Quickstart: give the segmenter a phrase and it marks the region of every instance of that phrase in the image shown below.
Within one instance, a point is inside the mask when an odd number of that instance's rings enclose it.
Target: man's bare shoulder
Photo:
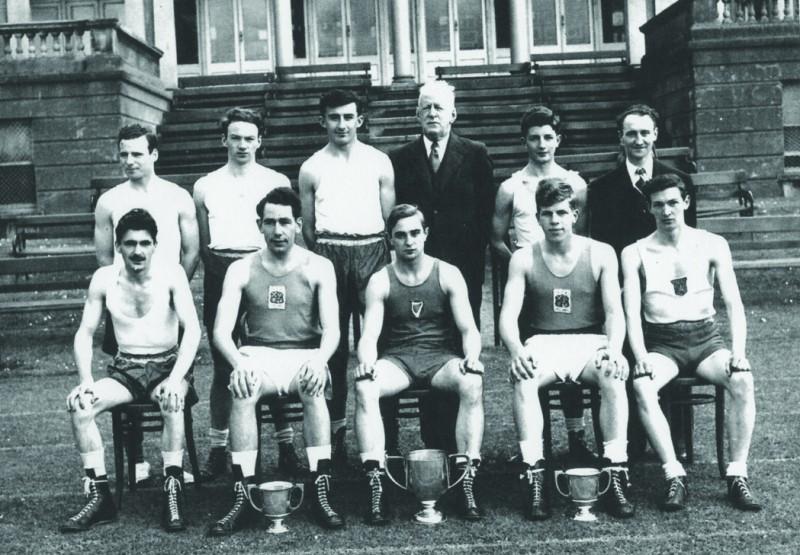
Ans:
[[[315,152],[301,164],[300,172],[302,173],[315,175],[323,170],[326,163],[331,157],[327,151],[327,147],[323,147]]]
[[[124,201],[129,196],[131,189],[129,181],[127,180],[110,188],[99,196],[96,206],[97,209],[106,210],[111,210],[118,204]]]
[[[108,287],[116,281],[120,272],[120,268],[113,264],[111,265],[101,266],[93,273],[90,284],[90,291],[97,293],[104,294]]]
[[[591,238],[585,237],[581,237],[586,241],[587,241],[591,250],[593,256],[599,257],[603,259],[607,259],[608,257],[612,257],[616,258],[616,254],[612,247],[608,244]]]
[[[319,276],[327,274],[332,274],[334,270],[333,265],[329,259],[323,256],[317,254],[303,247],[296,245],[292,248],[297,249],[298,256],[305,257],[306,261],[307,270],[311,276]]]

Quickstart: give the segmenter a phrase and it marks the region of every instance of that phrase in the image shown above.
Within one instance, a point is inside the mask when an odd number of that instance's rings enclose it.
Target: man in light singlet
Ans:
[[[364,290],[371,275],[390,262],[384,229],[384,221],[395,203],[394,172],[389,158],[380,151],[359,141],[356,133],[364,122],[363,102],[351,92],[336,89],[324,94],[320,100],[321,124],[328,134],[328,144],[303,163],[300,170],[299,183],[303,212],[303,236],[309,248],[332,261],[336,274],[341,336],[339,347],[330,362],[333,384],[333,398],[329,404],[333,437],[334,463],[340,468],[346,464],[346,437],[347,364],[349,355],[349,321],[352,314],[354,319],[364,312]]]
[[[121,217],[133,208],[146,209],[156,221],[159,231],[159,240],[155,250],[153,262],[156,266],[181,264],[190,281],[199,261],[199,239],[195,212],[190,195],[183,188],[156,175],[154,165],[158,158],[158,138],[152,131],[138,124],[132,124],[121,128],[118,134],[119,159],[122,169],[128,180],[108,190],[99,197],[95,210],[94,245],[99,266],[106,266],[116,262],[121,265],[115,246],[114,231]],[[102,346],[105,353],[114,356],[118,350],[110,317],[106,313],[105,334]],[[140,447],[138,451],[139,459],[136,464],[136,479],[139,483],[149,477],[150,465],[143,459],[143,451]]]
[[[754,384],[749,361],[746,356],[746,319],[734,271],[729,246],[723,237],[685,225],[685,214],[691,201],[681,178],[675,174],[665,174],[654,178],[644,186],[650,212],[655,219],[656,230],[623,250],[624,299],[629,341],[635,357],[634,384],[642,420],[650,441],[662,462],[666,480],[666,493],[661,506],[666,512],[684,509],[688,494],[685,470],[676,456],[668,425],[658,401],[658,391],[678,375],[696,375],[716,385],[724,386],[729,397],[726,425],[729,453],[727,471],[728,497],[734,507],[746,511],[758,511],[762,507],[753,497],[748,481],[747,461],[755,420]],[[727,349],[716,328],[713,303],[715,278],[718,282],[730,324],[732,350]]]
[[[511,356],[510,380],[514,389],[513,407],[524,471],[520,478],[527,481],[528,493],[525,515],[530,520],[545,520],[551,515],[543,493],[545,465],[543,447],[543,417],[538,390],[557,381],[572,383],[585,382],[599,387],[601,397],[600,424],[603,434],[603,466],[610,471],[610,484],[604,500],[608,512],[621,519],[634,516],[634,507],[626,498],[628,479],[626,434],[628,411],[625,383],[628,375],[628,365],[622,353],[625,325],[620,296],[616,255],[608,245],[572,233],[573,226],[578,219],[574,191],[562,178],[546,178],[540,182],[536,195],[537,217],[544,233],[543,239],[512,254],[500,322],[500,334]],[[517,324],[525,294],[529,299],[527,306],[533,335],[522,342]]]
[[[502,183],[495,199],[491,243],[497,254],[507,263],[514,251],[540,241],[544,234],[537,220],[535,194],[539,183],[543,178],[559,177],[573,188],[579,217],[574,227],[576,233],[584,236],[586,229],[585,212],[587,185],[577,172],[563,168],[555,160],[555,153],[562,140],[560,117],[546,106],[537,105],[530,108],[521,118],[521,136],[528,154],[528,164]],[[560,394],[567,429],[570,459],[577,464],[592,464],[596,458],[587,446],[585,439],[583,411],[581,404],[580,391],[576,388],[563,388]],[[526,318],[527,311],[522,309],[520,323],[524,337],[529,336]]]
[[[144,210],[134,209],[121,217],[116,227],[116,248],[122,261],[121,265],[110,265],[99,268],[92,277],[80,326],[74,339],[74,354],[80,382],[67,396],[67,409],[71,415],[73,431],[86,474],[85,487],[89,501],[82,509],[63,523],[59,529],[63,532],[76,532],[116,520],[117,512],[109,489],[102,443],[96,421],[98,415],[123,403],[154,401],[159,403],[164,424],[161,446],[165,475],[163,490],[162,525],[168,532],[185,529],[183,517],[183,476],[182,467],[184,432],[183,408],[198,401],[192,383],[192,367],[201,333],[186,274],[177,263],[153,265],[157,231],[155,220]],[[119,350],[108,369],[108,376],[94,381],[92,374],[92,351],[93,335],[102,318],[105,309],[110,313]],[[183,329],[183,336],[178,343],[178,325]]]
[[[212,479],[225,473],[227,469],[228,422],[231,406],[230,394],[227,389],[231,367],[216,347],[213,335],[217,306],[222,293],[222,285],[226,270],[232,262],[263,247],[264,242],[253,207],[273,188],[290,186],[290,180],[285,176],[256,162],[256,156],[264,130],[264,121],[260,114],[249,109],[233,108],[226,112],[221,121],[222,144],[227,150],[227,164],[196,181],[193,193],[200,233],[200,251],[204,265],[204,299],[203,320],[209,336],[213,366],[213,378],[210,393],[210,408],[211,426],[209,434],[211,448],[203,474],[203,479]],[[276,416],[276,436],[279,446],[278,466],[280,470],[294,477],[304,471],[294,449],[292,426],[282,419],[282,412],[278,406],[271,406],[272,414]],[[233,327],[234,341],[240,340],[241,331],[238,325]]]
[[[216,346],[232,367],[229,386],[233,398],[230,422],[234,486],[234,504],[228,513],[210,527],[209,536],[227,536],[259,516],[251,501],[251,492],[254,488],[258,443],[255,407],[261,398],[297,394],[303,405],[304,421],[303,428],[312,480],[305,493],[311,500],[316,518],[325,528],[336,529],[344,526],[344,521],[331,507],[329,499],[331,471],[330,421],[324,393],[329,382],[328,361],[338,345],[339,335],[334,269],[329,261],[295,244],[295,236],[301,231],[300,199],[290,188],[282,187],[271,191],[256,206],[266,247],[231,264],[225,278],[214,331]],[[243,346],[238,349],[231,336],[239,314],[241,304],[248,332]]]
[[[378,526],[388,522],[383,499],[385,456],[385,438],[380,416],[379,401],[381,397],[394,396],[413,385],[427,386],[457,394],[459,399],[456,433],[457,451],[465,456],[459,470],[467,470],[461,489],[464,519],[476,520],[483,516],[474,499],[473,486],[480,456],[484,424],[483,399],[483,365],[480,360],[481,338],[472,316],[466,284],[458,268],[424,253],[427,228],[422,212],[414,206],[402,204],[393,209],[387,220],[387,227],[397,260],[371,277],[366,292],[367,303],[362,336],[358,346],[359,364],[356,371],[356,429],[361,458],[368,481],[370,508],[365,521]]]

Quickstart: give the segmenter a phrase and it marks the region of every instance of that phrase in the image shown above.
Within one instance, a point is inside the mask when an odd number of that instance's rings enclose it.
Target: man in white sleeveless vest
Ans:
[[[334,269],[328,260],[295,244],[295,237],[301,230],[301,209],[299,197],[288,186],[274,189],[258,203],[256,210],[266,246],[230,265],[225,278],[214,330],[216,346],[232,368],[229,386],[233,398],[230,421],[232,458],[234,479],[234,502],[230,511],[210,527],[209,536],[226,536],[249,523],[255,524],[258,514],[251,501],[251,492],[254,488],[258,445],[256,406],[260,399],[297,393],[303,405],[304,422],[303,429],[311,473],[310,497],[316,519],[326,528],[335,529],[344,527],[344,521],[331,507],[329,499],[331,471],[330,419],[324,395],[330,379],[327,365],[339,342],[338,312]],[[231,336],[242,306],[248,332],[243,346],[238,349]]]
[[[616,257],[611,246],[572,233],[578,217],[575,192],[563,178],[546,178],[540,182],[536,195],[537,219],[543,230],[544,238],[512,254],[500,321],[500,334],[511,355],[510,379],[514,389],[513,406],[524,470],[520,478],[527,482],[528,500],[525,509],[526,518],[536,521],[550,518],[543,492],[545,465],[543,447],[543,417],[538,390],[557,381],[572,383],[585,382],[599,387],[601,397],[600,424],[603,435],[603,466],[609,471],[610,485],[603,501],[608,512],[621,519],[634,516],[634,506],[625,498],[629,484],[627,462],[627,427],[628,409],[625,382],[628,376],[628,365],[621,351],[626,329],[621,302]],[[532,335],[523,343],[517,323],[525,296],[529,298],[526,307]]]
[[[754,387],[750,364],[746,356],[746,318],[734,271],[729,246],[723,237],[685,225],[685,216],[691,201],[681,177],[676,174],[658,175],[645,185],[643,191],[656,224],[656,230],[623,250],[624,299],[629,342],[636,360],[634,383],[641,417],[650,441],[662,462],[666,480],[665,495],[661,505],[666,512],[684,509],[688,494],[686,472],[676,456],[668,425],[658,401],[658,391],[678,375],[696,375],[725,388],[730,400],[726,423],[729,451],[727,471],[728,497],[733,506],[743,511],[758,511],[762,507],[754,498],[748,481],[747,461],[755,420]],[[713,303],[715,278],[718,283],[730,324],[732,350],[727,349],[716,328]]]
[[[182,467],[184,432],[183,408],[198,401],[192,383],[192,366],[200,338],[200,328],[186,274],[176,262],[153,265],[157,233],[156,222],[146,210],[134,209],[121,217],[116,227],[116,247],[123,264],[103,266],[92,277],[80,326],[75,336],[74,351],[80,382],[67,396],[67,408],[71,415],[73,430],[86,474],[85,483],[89,502],[59,527],[62,532],[76,532],[116,520],[117,513],[108,485],[103,447],[96,421],[97,415],[125,402],[154,400],[159,403],[164,424],[161,442],[164,471],[162,525],[168,532],[185,529],[183,517],[183,474]],[[103,316],[104,309],[110,313],[119,350],[108,370],[108,376],[95,381],[92,375],[92,351],[93,335]],[[183,331],[182,340],[178,341],[179,324]]]
[[[371,525],[388,523],[383,496],[385,457],[385,438],[379,411],[379,398],[396,395],[414,384],[458,394],[459,401],[456,434],[457,451],[467,456],[461,469],[466,471],[461,490],[463,515],[466,520],[478,520],[483,516],[475,501],[473,485],[480,458],[484,424],[483,399],[483,365],[480,360],[481,338],[473,318],[465,281],[456,267],[424,253],[427,228],[422,212],[414,206],[402,204],[393,209],[387,220],[387,227],[397,260],[370,277],[366,295],[367,304],[362,337],[358,345],[359,365],[356,371],[356,429],[363,467],[367,476],[370,505],[366,520]]]

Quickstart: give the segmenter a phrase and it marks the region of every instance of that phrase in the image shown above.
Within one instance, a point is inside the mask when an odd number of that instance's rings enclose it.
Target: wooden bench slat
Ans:
[[[0,302],[0,314],[19,313],[44,311],[59,310],[76,310],[82,308],[85,301],[82,299],[46,299],[48,300],[22,301],[8,301]]]
[[[717,234],[733,233],[781,232],[788,232],[797,233],[800,229],[800,216],[794,215],[782,215],[780,216],[759,216],[744,218],[737,217],[715,218],[704,219],[698,222],[699,227]]]

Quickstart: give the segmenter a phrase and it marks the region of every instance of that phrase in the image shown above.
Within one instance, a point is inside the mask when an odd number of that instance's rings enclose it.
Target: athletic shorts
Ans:
[[[255,367],[259,368],[263,376],[267,377],[275,386],[279,396],[287,395],[292,382],[306,362],[318,354],[318,349],[281,349],[262,346],[249,345],[240,347],[239,352],[255,363]],[[330,372],[327,372],[325,391],[325,397],[330,399],[331,387]]]
[[[432,380],[436,373],[452,360],[456,359],[460,360],[464,357],[452,351],[433,351],[429,352],[409,353],[384,353],[380,358],[395,365],[403,371],[409,378],[413,387],[430,387]]]
[[[148,402],[152,400],[152,393],[160,383],[168,377],[174,366],[179,348],[175,347],[165,352],[153,354],[132,354],[119,352],[107,369],[109,377],[123,385],[132,395],[134,402]],[[194,388],[192,369],[183,378],[190,384],[185,399],[185,406],[191,406],[199,400]]]
[[[680,376],[693,376],[699,364],[717,351],[727,349],[712,318],[699,321],[682,321],[666,324],[654,324],[645,322],[644,329],[644,338],[647,351],[661,354],[675,362],[678,367]]]
[[[334,267],[337,284],[337,295],[340,315],[358,312],[363,314],[365,307],[365,290],[370,277],[386,265],[391,262],[388,245],[384,237],[380,236],[359,238],[355,237],[328,237],[323,235],[318,237],[315,247],[315,252],[331,261]]]
[[[608,346],[607,336],[600,334],[576,333],[566,333],[564,334],[541,334],[535,335],[526,340],[525,345],[526,351],[530,353],[537,362],[537,367],[546,370],[552,370],[559,381],[579,383],[580,376],[585,367],[594,357],[598,349]]]
[[[209,332],[209,337],[212,334],[219,301],[221,297],[224,279],[228,268],[235,261],[240,259],[250,253],[246,252],[217,252],[213,250],[209,252],[209,257],[204,266],[203,322]],[[238,322],[233,335],[238,338],[240,332]]]

